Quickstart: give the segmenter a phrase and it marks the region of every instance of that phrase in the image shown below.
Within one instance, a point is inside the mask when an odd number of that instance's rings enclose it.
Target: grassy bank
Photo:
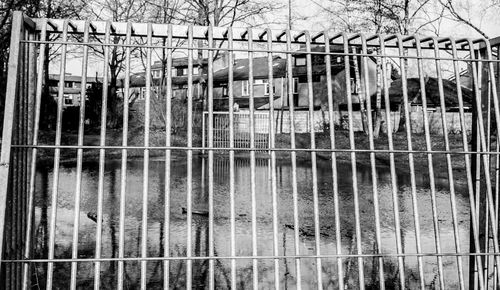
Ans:
[[[438,151],[446,151],[445,144],[443,136],[436,135],[430,136],[430,148],[427,147],[426,139],[424,134],[413,134],[411,142],[415,170],[425,174],[429,167],[427,150]],[[456,179],[465,179],[465,163],[464,155],[458,152],[463,152],[462,135],[449,135],[450,150],[456,154],[450,154],[451,166]],[[403,151],[409,150],[407,137],[405,133],[395,133],[393,137],[393,150],[403,150],[399,153],[394,153],[394,162],[397,172],[410,172],[409,161],[409,154]],[[351,147],[349,134],[345,131],[335,131],[335,149],[340,150],[335,153],[336,161],[350,163],[352,159],[350,151]],[[370,166],[370,153],[362,150],[370,150],[369,137],[358,131],[354,136],[355,149],[360,151],[356,152],[356,163],[365,166]],[[331,148],[330,133],[316,133],[315,138],[316,148],[325,150],[317,153],[318,162],[330,162],[333,154],[327,150]],[[311,141],[310,134],[295,134],[296,149],[305,149],[297,151],[297,159],[302,162],[311,161],[311,153],[307,149],[311,148]],[[442,153],[432,153],[432,159],[436,178],[448,178],[448,166],[446,154]],[[129,130],[128,146],[144,146],[144,128],[136,127]],[[149,145],[155,147],[165,146],[165,131],[160,129],[154,129],[149,132]],[[107,130],[105,146],[122,146],[122,130]],[[376,167],[389,167],[391,162],[390,154],[386,152],[376,152],[375,157]],[[291,148],[291,136],[287,134],[277,134],[276,139],[276,148],[285,149]],[[171,136],[171,144],[175,147],[187,147],[187,137],[184,131]],[[84,146],[98,146],[100,142],[99,132],[90,132],[84,136]],[[374,150],[389,150],[389,144],[387,135],[382,135],[374,141],[373,146]],[[61,152],[62,162],[76,162],[76,149],[63,149]],[[73,145],[77,144],[78,137],[77,133],[63,133],[61,144],[65,145]],[[40,162],[52,162],[54,154],[53,148],[40,150],[39,158]],[[85,149],[83,152],[85,161],[99,160],[99,149]],[[40,144],[53,145],[55,138],[54,132],[42,132],[40,139]],[[291,158],[290,150],[277,151],[276,157],[282,162],[289,162]],[[121,158],[121,149],[108,149],[105,154],[107,159]],[[144,151],[140,149],[128,149],[128,158],[139,158],[144,155]],[[193,134],[193,147],[201,147],[201,134]],[[164,150],[150,150],[150,157],[164,156]],[[185,153],[181,150],[175,150],[171,153],[182,159]],[[249,157],[249,151],[239,151],[238,157]],[[259,154],[259,156],[267,157],[267,154]],[[199,155],[202,152],[194,152]]]
[[[415,152],[412,156],[414,163],[415,171],[428,172],[429,156],[426,151],[447,151],[443,136],[436,135],[430,136],[429,148],[424,134],[413,134],[411,137],[411,150]],[[370,150],[370,148],[377,150],[390,150],[388,135],[382,135],[377,139],[375,139],[371,147],[369,137],[361,132],[354,133],[354,149],[357,150],[356,154],[356,162],[360,164],[369,165],[371,160],[370,153],[362,150]],[[408,139],[406,133],[397,133],[392,135],[393,150],[402,152],[393,154],[395,167],[400,172],[410,172],[408,149]],[[449,135],[449,151],[456,152],[455,154],[450,154],[451,166],[457,174],[461,174],[465,172],[465,161],[463,151],[463,146],[462,135]],[[335,132],[335,149],[341,151],[336,153],[335,157],[338,162],[352,162],[351,151],[350,138],[348,133],[344,131]],[[447,161],[446,154],[439,152],[431,155],[436,176],[447,176]],[[321,133],[316,135],[316,147],[320,149],[331,149],[331,142],[329,134]],[[375,162],[377,166],[389,167],[391,162],[391,154],[384,152],[378,152],[374,154],[375,158]],[[296,137],[297,148],[310,148],[311,139],[309,134],[298,134]],[[282,135],[277,137],[277,147],[282,148],[290,148],[290,135]],[[332,154],[329,152],[318,152],[317,155],[319,160],[331,160]],[[310,159],[310,152],[298,152],[298,158],[303,159]]]

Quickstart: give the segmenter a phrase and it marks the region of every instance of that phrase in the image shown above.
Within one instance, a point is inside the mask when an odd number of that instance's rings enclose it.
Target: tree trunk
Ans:
[[[360,108],[361,117],[362,121],[363,131],[366,134],[368,134],[368,124],[367,111],[365,107],[365,89],[367,90],[368,88],[364,88],[360,77],[360,73],[358,57],[357,55],[353,55],[356,84],[358,84],[360,89],[360,92],[358,92]],[[356,48],[353,47],[352,52],[353,50],[353,54],[357,54]]]
[[[397,131],[398,132],[402,132],[405,130],[406,122],[405,111],[403,107],[404,105],[403,101],[401,99],[401,102],[399,106],[398,106],[399,124]]]
[[[405,129],[406,123],[406,119],[403,99],[401,99],[398,111],[399,111],[399,116],[400,120],[397,132],[403,132]],[[403,77],[403,75],[407,76],[408,66],[409,66],[408,62],[408,58],[404,58],[403,61],[403,67],[401,67],[402,72],[404,69],[405,74],[401,73],[401,77]],[[403,51],[403,56],[407,56],[408,49],[406,47]]]
[[[56,103],[50,93],[49,88],[49,67],[50,59],[49,61],[50,51],[50,46],[46,44],[43,54],[44,52],[43,72],[44,84],[42,92],[41,113],[42,118],[39,126],[43,129],[50,129],[54,128],[54,119],[56,114],[55,109]]]
[[[109,64],[110,75],[110,79],[108,89],[108,106],[107,110],[108,114],[107,119],[107,126],[113,129],[118,127],[121,116],[122,109],[118,101],[117,96],[117,81],[118,75],[120,71],[120,64],[118,60],[119,54],[118,49],[115,45],[112,50],[111,55],[111,60]],[[113,43],[118,44],[120,40],[119,36],[113,38]]]
[[[376,110],[374,130],[374,138],[378,138],[379,136],[381,125],[382,119],[381,108],[382,86],[382,68],[380,58],[377,58],[377,82],[376,103]]]
[[[108,104],[107,113],[108,111],[107,126],[110,128],[117,128],[118,126],[120,116],[121,106],[119,106],[117,99],[116,86],[117,88],[117,67],[110,65],[110,70],[111,76],[108,88]]]

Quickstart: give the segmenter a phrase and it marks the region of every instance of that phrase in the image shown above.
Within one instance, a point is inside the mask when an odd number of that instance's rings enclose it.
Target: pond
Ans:
[[[273,233],[273,214],[269,159],[257,159],[256,164],[256,248],[259,256],[273,256],[273,245],[277,243],[279,256],[295,255],[296,250],[300,255],[313,255],[317,253],[314,231],[313,180],[310,162],[298,162],[297,169],[298,238],[295,242],[292,166],[288,160],[278,160],[276,168],[277,179],[278,235],[275,241]],[[187,162],[185,157],[177,156],[171,164],[169,243],[165,245],[165,162],[161,157],[150,160],[147,229],[147,252],[149,257],[162,257],[167,247],[171,256],[186,257],[187,216],[183,210],[187,205]],[[317,164],[318,173],[317,182],[320,237],[319,248],[322,255],[335,255],[339,247],[343,254],[357,254],[357,246],[351,164],[338,162],[337,169],[339,197],[340,239],[336,237],[332,170],[330,161],[322,161]],[[102,257],[118,258],[119,245],[121,161],[110,160],[105,162],[103,210]],[[125,257],[141,257],[143,171],[143,159],[128,160],[125,214]],[[216,256],[225,257],[231,256],[231,230],[229,180],[229,159],[217,156],[214,161],[214,229],[214,252]],[[237,158],[235,173],[235,194],[236,256],[252,256],[252,218],[251,169],[249,159]],[[68,163],[61,166],[57,207],[55,251],[56,258],[71,258],[75,203],[76,165]],[[83,166],[78,251],[80,258],[91,258],[95,256],[96,223],[93,218],[97,210],[99,169],[98,162],[85,162]],[[192,177],[193,209],[202,214],[193,214],[191,247],[194,256],[209,256],[209,222],[205,213],[208,207],[208,164],[206,158],[194,157]],[[371,169],[359,164],[357,172],[361,234],[360,246],[364,255],[377,252]],[[35,258],[47,257],[53,169],[41,167],[37,170]],[[396,254],[396,240],[390,170],[381,166],[377,171],[381,234],[380,252]],[[416,254],[416,239],[412,199],[409,174],[398,173],[396,179],[403,252]],[[416,175],[416,192],[421,234],[422,252],[436,252],[428,174],[423,171]],[[295,289],[298,279],[304,285],[317,286],[316,258],[287,258],[279,260],[280,288]],[[449,193],[447,180],[436,180],[436,195],[442,252],[456,252]],[[407,287],[418,287],[421,278],[431,289],[439,282],[437,257],[423,257],[424,277],[420,277],[416,257],[404,258]],[[469,251],[469,208],[467,190],[457,186],[458,237],[463,251]],[[338,289],[337,257],[322,258],[322,281],[324,288]],[[215,263],[215,288],[220,289],[231,288],[231,259],[217,259]],[[259,288],[274,288],[274,259],[259,259],[257,265]],[[170,261],[169,272],[169,284],[172,289],[186,288],[186,260]],[[251,288],[253,281],[252,259],[236,259],[236,276],[238,288]],[[193,260],[193,288],[205,288],[209,283],[209,260]],[[358,288],[358,258],[342,258],[344,283],[350,288]],[[163,261],[147,261],[147,286],[153,289],[163,287]],[[126,261],[125,265],[124,284],[128,290],[140,287],[140,261]],[[458,287],[457,257],[443,257],[444,277],[447,289]],[[378,258],[363,258],[364,281],[366,286],[378,288]],[[101,267],[101,287],[106,288],[116,284],[118,268],[116,262],[102,262]],[[71,263],[55,263],[54,287],[64,289],[69,287]],[[88,288],[93,286],[94,263],[83,262],[78,265],[78,287]],[[398,260],[393,257],[383,257],[384,278],[388,284],[398,283]],[[46,265],[37,264],[36,271],[40,285],[44,285]],[[463,257],[464,271],[467,280],[468,257]],[[300,263],[300,278],[296,270],[296,262]]]

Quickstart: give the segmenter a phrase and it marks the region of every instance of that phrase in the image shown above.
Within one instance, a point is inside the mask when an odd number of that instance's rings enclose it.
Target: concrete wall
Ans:
[[[273,118],[273,124],[276,133],[290,133],[291,127],[290,116],[289,111],[284,111],[276,110]],[[295,133],[306,133],[310,131],[311,125],[308,111],[294,111],[294,117]],[[442,119],[442,114],[438,111],[429,111],[427,114],[429,123],[430,133],[439,135],[443,134]],[[458,134],[462,132],[460,121],[460,116],[458,112],[446,112],[445,115],[448,132],[451,134]],[[318,110],[313,112],[313,127],[316,132],[322,132],[329,124],[329,113]],[[422,109],[417,109],[410,112],[411,127],[413,133],[424,133],[424,121]],[[255,114],[256,133],[267,133],[269,126],[269,111],[257,111]],[[347,119],[348,113],[347,111],[338,112],[334,111],[334,123],[341,129],[348,130],[348,123],[341,123],[341,119]],[[239,117],[235,127],[238,132],[247,132],[249,129],[249,119],[240,112],[241,116]],[[359,132],[363,130],[361,115],[359,111],[353,112],[353,127],[355,132]],[[472,128],[472,113],[465,113],[466,132],[470,135]],[[393,128],[399,126],[400,116],[399,112],[391,112],[390,117]],[[387,124],[384,110],[382,113],[382,131],[387,132]]]

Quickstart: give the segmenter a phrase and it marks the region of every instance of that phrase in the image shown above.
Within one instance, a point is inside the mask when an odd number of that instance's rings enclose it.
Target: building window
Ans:
[[[71,95],[64,95],[64,103],[67,105],[72,105],[73,103],[73,96]]]
[[[263,80],[262,80],[264,85],[264,89],[265,95],[269,95],[270,92],[269,87],[269,80],[267,79]]]
[[[173,68],[172,69],[172,77],[178,76],[177,75],[177,69]]]
[[[298,94],[298,89],[299,79],[300,78],[296,77],[294,79],[293,77],[292,88],[292,93],[294,94]]]
[[[244,96],[248,96],[249,94],[249,82],[250,81],[246,80],[242,82],[242,95]]]
[[[73,86],[73,82],[69,81],[65,82],[65,87],[68,88],[72,88]]]
[[[299,57],[295,57],[295,66],[305,66],[306,64],[306,58],[303,56]]]
[[[183,76],[184,74],[184,69],[182,68],[177,68],[177,72],[176,75],[179,76]]]
[[[197,67],[193,67],[193,75],[198,75],[199,73],[199,68]]]
[[[269,95],[269,80],[267,79],[258,79],[260,80],[255,80],[254,83],[256,85],[263,85],[264,87],[264,93],[265,95]]]
[[[228,84],[226,83],[221,83],[220,85],[221,87],[222,97],[228,97]]]

